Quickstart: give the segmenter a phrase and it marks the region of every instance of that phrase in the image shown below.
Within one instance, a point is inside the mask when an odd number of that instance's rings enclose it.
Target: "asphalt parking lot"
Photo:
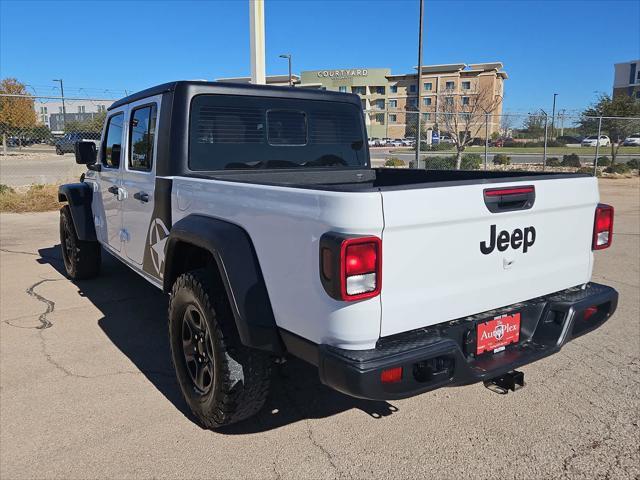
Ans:
[[[205,431],[195,424],[181,397],[171,368],[166,333],[166,298],[146,282],[111,258],[105,258],[103,275],[96,280],[72,283],[63,276],[59,250],[57,212],[0,216],[0,475],[1,479],[66,478],[426,478],[639,478],[640,472],[640,185],[637,179],[601,181],[602,200],[616,207],[614,244],[611,249],[597,253],[594,280],[614,286],[621,293],[617,314],[600,329],[567,345],[560,353],[524,368],[528,385],[518,392],[499,396],[480,385],[443,389],[399,402],[366,402],[341,395],[319,384],[315,370],[299,361],[289,361],[275,373],[272,391],[265,409],[257,417],[223,431]]]

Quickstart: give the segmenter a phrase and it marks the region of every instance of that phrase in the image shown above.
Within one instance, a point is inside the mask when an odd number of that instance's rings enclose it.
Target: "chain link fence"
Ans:
[[[640,157],[640,118],[590,117],[560,113],[551,116],[541,111],[530,114],[505,113],[500,115],[474,110],[462,113],[424,111],[419,114],[409,105],[404,108],[369,109],[364,111],[373,166],[414,167],[443,170],[460,168],[466,169],[586,172],[594,174],[636,174]],[[78,178],[85,168],[75,164],[74,151],[75,142],[83,139],[99,142],[106,111],[115,99],[0,94],[0,183],[11,187],[34,184],[54,184]]]
[[[87,168],[76,164],[74,152],[75,142],[82,140],[100,141],[101,131],[107,109],[115,100],[110,99],[0,94],[0,184],[12,187],[35,184],[54,184],[76,179]]]
[[[640,117],[590,117],[560,113],[552,116],[542,112],[527,114],[508,113],[497,115],[480,111],[460,113],[440,112],[421,112],[420,125],[418,129],[418,112],[395,109],[364,111],[373,166],[414,167],[443,170],[460,168],[467,169],[576,172],[596,174],[637,174],[640,157]],[[420,146],[418,155],[416,151],[418,142]]]

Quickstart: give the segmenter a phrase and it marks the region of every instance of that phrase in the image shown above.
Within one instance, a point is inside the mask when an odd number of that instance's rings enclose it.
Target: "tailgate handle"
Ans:
[[[526,210],[532,208],[535,201],[535,187],[531,185],[529,186],[507,187],[487,189],[484,190],[484,202],[490,212],[495,213],[519,210]]]

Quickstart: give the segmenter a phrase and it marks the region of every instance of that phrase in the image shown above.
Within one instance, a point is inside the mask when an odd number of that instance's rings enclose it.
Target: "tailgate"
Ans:
[[[587,282],[591,277],[592,259],[591,245],[595,209],[598,202],[597,180],[591,177],[575,177],[451,186],[382,191],[384,213],[382,306],[381,337],[466,316],[527,300]],[[536,195],[530,208],[492,213],[485,200],[490,204],[496,197],[487,197],[485,190],[533,186]],[[515,196],[504,195],[498,208],[518,208],[518,203],[509,203]]]

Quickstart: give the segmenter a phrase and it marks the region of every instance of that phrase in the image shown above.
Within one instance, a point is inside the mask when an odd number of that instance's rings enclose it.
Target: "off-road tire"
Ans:
[[[168,317],[169,321],[169,337],[173,364],[182,393],[192,412],[204,427],[213,429],[241,421],[256,414],[263,406],[268,394],[271,372],[271,357],[264,352],[246,347],[241,344],[233,316],[224,289],[221,285],[214,286],[212,271],[207,269],[197,269],[179,276],[173,286],[170,298]],[[184,353],[183,326],[185,312],[194,307],[200,311],[208,329],[206,336],[212,340],[213,378],[210,384],[210,389],[205,393],[200,392],[188,369]]]
[[[71,279],[76,280],[86,279],[94,277],[99,274],[101,263],[101,249],[100,244],[96,241],[83,241],[79,240],[73,222],[69,205],[64,205],[60,211],[60,241],[63,261],[66,273]]]

